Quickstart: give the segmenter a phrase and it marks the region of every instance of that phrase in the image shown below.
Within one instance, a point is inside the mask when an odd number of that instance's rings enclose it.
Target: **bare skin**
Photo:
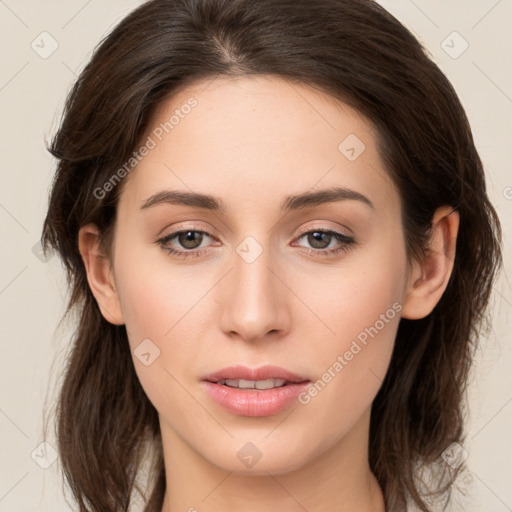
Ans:
[[[448,207],[439,208],[434,217],[431,249],[421,262],[407,263],[399,195],[378,154],[376,133],[370,122],[353,110],[318,90],[274,77],[257,76],[192,84],[161,104],[153,116],[144,140],[193,96],[198,104],[147,154],[123,184],[110,259],[101,257],[98,230],[93,224],[81,228],[79,243],[90,285],[105,318],[114,324],[125,324],[132,352],[147,338],[161,353],[148,367],[134,356],[134,365],[145,392],[159,413],[165,459],[167,492],[162,512],[199,511],[384,512],[383,494],[367,463],[370,410],[388,367],[400,318],[420,319],[431,312],[444,291],[452,270],[459,216]],[[306,403],[297,403],[277,414],[258,418],[231,414],[213,401],[205,391],[201,377],[235,363],[253,368],[272,363],[316,382],[331,368],[331,378],[326,386]],[[167,189],[208,194],[220,199],[226,211],[214,211],[198,206],[157,202],[148,207],[148,199]],[[331,200],[288,211],[280,209],[287,196],[335,188],[351,189],[342,200]],[[262,457],[251,468],[244,465],[237,454],[249,442]],[[377,331],[354,356],[344,356],[372,325]],[[197,249],[182,244],[184,238],[168,236],[180,230],[197,232]],[[254,254],[259,245],[262,253],[249,263],[236,248],[245,247]],[[186,258],[169,253],[169,249],[197,254]],[[332,369],[340,354],[345,359],[339,372]],[[351,134],[348,147],[339,145]]]

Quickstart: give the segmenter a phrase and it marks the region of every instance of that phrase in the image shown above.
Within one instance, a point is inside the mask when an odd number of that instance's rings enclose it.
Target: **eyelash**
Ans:
[[[309,255],[318,256],[318,255],[327,257],[336,255],[348,250],[356,241],[354,238],[331,229],[310,229],[300,234],[297,240],[311,233],[320,233],[332,235],[342,244],[334,249],[308,249],[303,247]],[[172,239],[176,238],[179,234],[191,232],[206,235],[212,238],[207,232],[201,230],[191,229],[182,229],[169,234],[156,241],[169,255],[185,259],[193,257],[201,257],[208,249],[203,249],[179,250],[171,248],[167,245]]]

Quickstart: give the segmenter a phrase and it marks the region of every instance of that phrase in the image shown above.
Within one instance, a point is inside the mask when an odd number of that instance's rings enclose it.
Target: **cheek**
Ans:
[[[194,339],[202,339],[193,332],[193,327],[187,321],[187,314],[200,297],[200,290],[196,287],[191,289],[176,274],[176,279],[166,271],[133,258],[120,262],[116,276],[119,282],[118,291],[135,368],[139,381],[147,396],[157,410],[173,417],[189,410],[192,405],[190,397],[183,389],[183,375],[176,373],[176,368],[190,368],[190,361],[196,353]],[[189,327],[184,338],[183,326]]]
[[[396,233],[390,231],[367,247],[362,247],[346,254],[337,267],[321,267],[303,272],[308,279],[294,277],[304,301],[309,304],[323,321],[328,329],[324,329],[326,343],[320,346],[341,350],[350,346],[351,341],[358,337],[364,341],[366,329],[376,326],[378,331],[382,331],[382,338],[394,340],[393,331],[389,326],[397,327],[403,297],[407,273],[405,248],[399,231],[395,229]]]
[[[384,379],[392,353],[399,322],[406,272],[406,260],[405,251],[402,247],[383,242],[379,251],[360,252],[336,275],[336,279],[328,279],[319,275],[315,276],[322,292],[310,295],[310,301],[315,302],[322,319],[332,332],[327,331],[315,348],[314,356],[315,366],[322,369],[317,381],[300,400],[331,432],[334,437],[339,433],[340,425],[347,429],[370,407]]]
[[[121,307],[131,343],[135,344],[146,338],[163,341],[172,337],[174,329],[205,294],[204,286],[198,279],[197,274],[180,266],[171,267],[160,262],[148,261],[147,256],[132,253],[129,257],[118,258],[116,262],[116,280]]]
[[[200,342],[205,338],[201,334],[203,322],[199,321],[208,314],[207,308],[209,303],[208,291],[213,288],[218,277],[212,277],[212,272],[199,276],[196,269],[182,265],[163,264],[149,261],[146,252],[133,250],[122,252],[120,245],[115,262],[116,284],[135,367],[140,382],[148,397],[158,411],[165,411],[169,414],[178,413],[193,407],[193,402],[182,386],[188,387],[185,381],[195,377]],[[149,357],[137,357],[149,353]]]

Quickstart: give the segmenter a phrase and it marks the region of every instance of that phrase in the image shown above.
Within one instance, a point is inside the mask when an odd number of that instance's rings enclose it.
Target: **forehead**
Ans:
[[[358,112],[330,95],[305,84],[293,83],[278,77],[257,75],[233,78],[225,77],[205,80],[183,87],[158,105],[150,119],[141,143],[149,143],[152,147],[129,176],[128,191],[137,204],[160,187],[190,189],[222,196],[237,189],[242,196],[246,192],[253,196],[264,190],[269,201],[269,190],[276,192],[285,188],[288,194],[312,188],[316,184],[328,186],[341,185],[357,189],[364,186],[369,194],[382,194],[384,186],[388,194],[393,192],[393,185],[382,164],[378,151],[378,134],[370,121]]]
[[[205,144],[228,133],[230,138],[226,143],[238,143],[248,150],[264,141],[265,147],[292,143],[296,146],[302,142],[307,150],[308,141],[320,136],[327,137],[327,143],[340,137],[345,127],[355,130],[360,138],[370,141],[377,136],[371,122],[357,111],[323,91],[306,84],[293,82],[273,75],[258,75],[229,78],[223,77],[200,81],[188,86],[181,87],[177,92],[157,106],[149,123],[148,134],[155,127],[170,121],[173,126],[171,130],[174,138],[191,135],[186,129],[192,125],[196,138],[203,137]],[[216,130],[211,132],[213,122]],[[278,133],[281,139],[274,140]],[[188,107],[193,102],[195,107]],[[186,118],[192,119],[185,123]]]

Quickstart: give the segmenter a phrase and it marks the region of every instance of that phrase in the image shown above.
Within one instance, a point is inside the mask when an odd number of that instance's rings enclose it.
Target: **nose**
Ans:
[[[261,246],[262,252],[252,262],[243,251],[233,253],[233,267],[227,278],[223,280],[220,320],[220,327],[222,331],[232,338],[238,337],[247,341],[258,341],[270,336],[274,339],[281,337],[289,330],[290,318],[290,313],[287,299],[289,292],[283,283],[284,279],[280,276],[279,268],[269,249]],[[257,250],[252,246],[251,251]]]

